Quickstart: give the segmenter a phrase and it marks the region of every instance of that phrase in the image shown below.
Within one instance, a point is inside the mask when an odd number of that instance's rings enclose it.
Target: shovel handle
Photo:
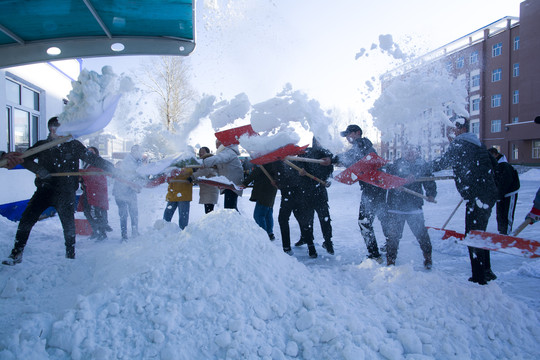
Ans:
[[[264,166],[265,165],[259,165],[259,166],[264,174],[265,174],[272,184],[273,182],[274,184],[274,179],[272,177],[269,173]]]
[[[441,180],[454,179],[454,176],[437,176],[433,177],[422,177],[414,179],[413,182],[423,182]]]
[[[62,173],[52,173],[49,175],[53,177],[72,176],[109,176],[118,181],[125,184],[138,192],[140,192],[141,188],[141,186],[135,183],[120,177],[114,175],[113,173],[109,172],[64,172]]]
[[[295,156],[288,156],[287,155],[286,160],[292,161],[296,161],[305,162],[323,164],[325,161],[323,159],[319,159],[307,158]]]
[[[67,172],[55,173],[51,173],[50,176],[54,177],[73,176],[100,176],[98,175],[105,176],[112,176],[112,174],[107,172],[99,172],[95,171],[97,172]]]
[[[46,143],[29,149],[22,153],[21,158],[25,158],[33,155],[42,151],[49,149],[67,141],[71,140],[73,137],[70,135],[66,136],[63,136]],[[2,160],[0,160],[0,167],[5,167],[8,163],[6,159]]]
[[[463,198],[462,198],[450,215],[448,219],[446,221],[442,227],[442,229],[445,229],[447,225],[450,221],[462,203],[463,202]]]
[[[516,236],[530,224],[532,223],[532,220],[527,218],[514,232],[512,235],[512,236]]]
[[[305,175],[314,180],[320,183],[324,186],[327,187],[327,183],[311,174],[306,172],[306,174]],[[288,165],[298,171],[302,171],[303,169],[292,163],[288,160],[286,159],[282,160]]]
[[[429,202],[436,203],[438,203],[434,200],[432,200],[428,197],[424,195],[409,189],[404,187],[399,187],[395,189],[401,191],[402,191],[415,196],[420,197]]]

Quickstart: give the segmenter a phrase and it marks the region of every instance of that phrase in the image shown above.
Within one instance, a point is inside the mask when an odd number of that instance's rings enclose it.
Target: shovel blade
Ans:
[[[285,160],[287,156],[291,156],[298,155],[304,153],[308,145],[300,147],[293,144],[288,144],[269,153],[259,157],[252,159],[250,162],[257,165],[262,165],[273,162],[278,161]]]
[[[239,127],[230,129],[218,132],[215,133],[216,138],[221,142],[223,146],[227,146],[235,144],[239,144],[239,139],[242,135],[247,134],[251,136],[259,135],[252,129],[251,125],[246,125]]]

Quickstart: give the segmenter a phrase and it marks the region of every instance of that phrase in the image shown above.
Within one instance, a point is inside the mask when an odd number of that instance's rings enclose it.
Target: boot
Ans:
[[[75,259],[75,248],[72,244],[72,246],[67,246],[66,249],[66,258],[71,259]]]
[[[313,258],[317,258],[318,256],[316,249],[314,245],[308,245],[308,251],[309,257]]]
[[[8,257],[7,259],[2,261],[2,264],[10,266],[14,266],[15,265],[22,262],[22,257],[23,253],[24,252],[13,249],[11,253]]]
[[[424,254],[424,266],[426,270],[431,270],[432,266],[432,258],[431,254]]]
[[[295,247],[299,247],[304,245],[307,243],[302,239],[301,239],[294,244]]]
[[[393,257],[387,256],[387,266],[395,266],[396,259]]]
[[[322,246],[330,255],[334,255],[334,251],[333,244],[331,240],[327,240],[323,242]]]

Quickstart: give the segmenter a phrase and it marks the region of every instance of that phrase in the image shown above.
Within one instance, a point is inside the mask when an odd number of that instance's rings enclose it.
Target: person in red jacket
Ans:
[[[82,209],[93,231],[91,238],[95,238],[98,240],[103,240],[107,238],[106,232],[110,229],[107,218],[107,213],[109,206],[107,180],[105,175],[96,175],[97,172],[103,172],[103,170],[87,163],[81,171],[89,173],[89,175],[82,175],[81,186],[83,193],[80,198],[78,207]],[[95,147],[89,147],[88,150],[99,157],[99,150]]]

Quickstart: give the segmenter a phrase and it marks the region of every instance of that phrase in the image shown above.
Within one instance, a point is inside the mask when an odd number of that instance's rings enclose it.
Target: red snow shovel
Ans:
[[[221,142],[223,146],[227,146],[235,144],[239,144],[238,140],[242,135],[247,134],[250,136],[258,135],[258,133],[254,131],[250,125],[247,125],[239,127],[230,129],[218,132],[215,133],[216,138]]]
[[[420,197],[427,201],[436,202],[424,195],[413,191],[402,186],[407,184],[409,180],[377,170],[388,162],[388,161],[374,153],[370,153],[335,177],[337,181],[350,185],[358,181],[360,181],[385,189],[394,189],[408,193],[412,195]]]
[[[293,144],[288,144],[269,153],[259,157],[251,160],[252,164],[263,165],[272,162],[278,161],[282,161],[293,168],[299,171],[304,170],[289,161],[288,157],[301,154],[305,152],[305,149],[310,145],[299,147]],[[320,183],[325,186],[329,185],[324,181],[318,178],[313,175],[306,172],[305,175],[314,180]]]
[[[466,235],[452,230],[429,227],[427,228],[444,231],[442,238],[444,240],[452,237],[461,240],[462,244],[473,247],[487,250],[496,251],[518,256],[523,256],[527,258],[536,258],[540,257],[540,242],[509,235],[498,234],[475,230],[471,230],[469,234]],[[517,235],[520,231],[517,231],[513,234]]]
[[[262,165],[273,162],[278,161],[286,160],[287,156],[296,155],[302,154],[309,145],[299,147],[293,144],[288,144],[271,152],[256,158],[249,161],[252,163],[258,165]]]

